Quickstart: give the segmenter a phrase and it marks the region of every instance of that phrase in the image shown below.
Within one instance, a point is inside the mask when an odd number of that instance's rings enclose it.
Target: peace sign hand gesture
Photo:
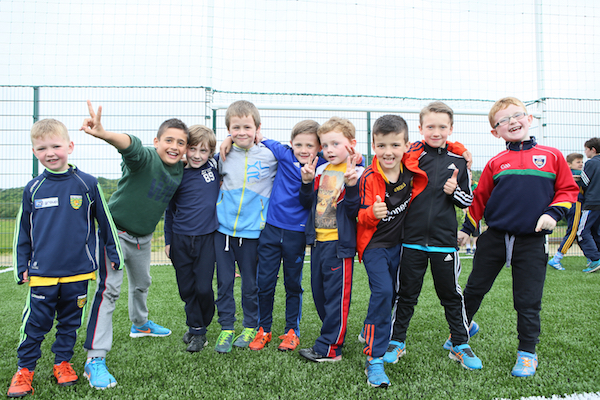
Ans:
[[[88,110],[89,110],[90,118],[84,119],[81,129],[88,134],[98,138],[105,139],[106,133],[101,123],[102,106],[99,106],[97,113],[95,113],[90,100],[87,100]]]
[[[301,168],[302,182],[306,184],[310,183],[314,180],[316,168],[318,160],[318,157],[311,154],[309,158],[309,161]]]
[[[347,169],[344,175],[344,181],[345,185],[351,187],[356,185],[358,180],[358,174],[356,170],[357,155],[352,147],[347,147],[349,154],[346,164],[347,164]]]

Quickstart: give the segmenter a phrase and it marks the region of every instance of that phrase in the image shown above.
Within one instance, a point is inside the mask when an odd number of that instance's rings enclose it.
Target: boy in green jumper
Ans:
[[[129,316],[133,324],[130,331],[130,337],[155,336],[160,337],[170,335],[171,331],[149,320],[146,302],[151,279],[150,273],[151,239],[156,226],[181,181],[183,174],[183,165],[180,161],[186,150],[188,130],[185,124],[177,119],[167,120],[160,126],[152,148],[143,147],[139,138],[126,134],[105,131],[101,123],[101,106],[96,114],[88,100],[90,117],[84,120],[81,130],[114,146],[121,154],[123,159],[122,166],[123,175],[119,181],[117,190],[109,200],[109,208],[119,232],[119,238],[128,274],[129,290]],[[91,386],[100,389],[116,386],[116,381],[106,368],[105,357],[112,344],[112,317],[123,279],[123,270],[113,270],[107,262],[104,251],[100,250],[98,280],[87,328],[87,336],[84,346],[88,352],[84,375],[89,381]]]

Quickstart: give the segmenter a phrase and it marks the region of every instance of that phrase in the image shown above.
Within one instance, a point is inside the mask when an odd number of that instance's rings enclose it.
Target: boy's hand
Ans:
[[[447,195],[452,195],[456,189],[458,184],[457,183],[457,177],[459,170],[455,169],[453,172],[452,176],[448,179],[444,185],[443,190]]]
[[[165,252],[166,256],[170,259],[170,245],[166,245],[165,248]]]
[[[232,143],[233,143],[231,136],[227,136],[223,141],[219,149],[219,157],[224,161],[226,160],[226,156],[230,151],[232,147]]]
[[[473,162],[472,158],[472,154],[467,150],[462,155],[465,160],[467,163],[467,168],[470,170]]]
[[[457,238],[457,243],[459,247],[464,245],[466,244],[468,240],[470,235],[462,231],[458,231]]]
[[[23,280],[22,282],[24,283],[29,282],[28,270],[25,270],[23,274]]]
[[[375,218],[380,219],[380,220],[387,216],[388,210],[385,202],[383,202],[380,196],[376,194],[376,201],[373,205],[373,211]]]
[[[89,110],[90,118],[86,118],[83,122],[82,127],[79,129],[91,135],[99,138],[104,139],[106,135],[106,133],[101,123],[101,118],[102,106],[99,106],[97,113],[95,113],[90,100],[87,100],[88,110]]]
[[[115,262],[111,262],[111,267],[114,271],[115,270],[115,266],[116,266]]]
[[[301,168],[302,182],[306,184],[310,183],[314,180],[316,168],[318,160],[318,157],[311,154],[308,163],[307,163]]]
[[[540,232],[543,230],[547,230],[551,231],[556,227],[557,221],[547,214],[544,214],[538,219],[535,230],[536,232]]]
[[[261,131],[259,130],[258,130],[255,135],[255,144],[257,144],[261,143],[264,139],[264,138]]]
[[[346,165],[347,163],[347,169],[344,175],[344,182],[346,186],[351,187],[356,185],[358,180],[358,174],[356,170],[356,160],[357,156],[353,148],[349,149],[350,154],[347,158]]]

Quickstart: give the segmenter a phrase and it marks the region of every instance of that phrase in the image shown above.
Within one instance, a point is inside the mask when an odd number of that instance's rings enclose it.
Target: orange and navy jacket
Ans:
[[[377,227],[381,220],[376,218],[372,210],[378,194],[382,200],[386,198],[386,179],[380,170],[379,163],[376,156],[374,156],[371,165],[365,169],[359,181],[359,185],[360,207],[358,215],[357,232],[357,249],[359,261],[362,261],[363,253],[377,230]],[[401,166],[401,175],[406,174],[411,174],[407,179],[411,179],[412,174],[403,166]],[[407,210],[403,210],[402,215],[397,215],[396,218],[404,218]],[[411,188],[408,186],[407,200],[411,195]]]
[[[507,149],[494,157],[485,166],[474,194],[473,204],[469,207],[462,230],[468,234],[472,233],[480,220],[484,217],[487,225],[491,228],[503,231],[513,235],[525,235],[536,234],[535,229],[540,215],[547,214],[557,221],[563,217],[577,199],[579,189],[561,152],[554,148],[537,144],[535,137],[523,142],[506,142]],[[551,233],[548,231],[541,231],[539,235]]]

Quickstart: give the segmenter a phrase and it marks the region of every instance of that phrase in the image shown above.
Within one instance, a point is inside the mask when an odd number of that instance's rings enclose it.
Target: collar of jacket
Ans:
[[[516,151],[521,151],[528,150],[536,146],[537,144],[536,140],[534,136],[531,136],[529,140],[527,140],[520,142],[507,142],[505,147],[509,150]]]

